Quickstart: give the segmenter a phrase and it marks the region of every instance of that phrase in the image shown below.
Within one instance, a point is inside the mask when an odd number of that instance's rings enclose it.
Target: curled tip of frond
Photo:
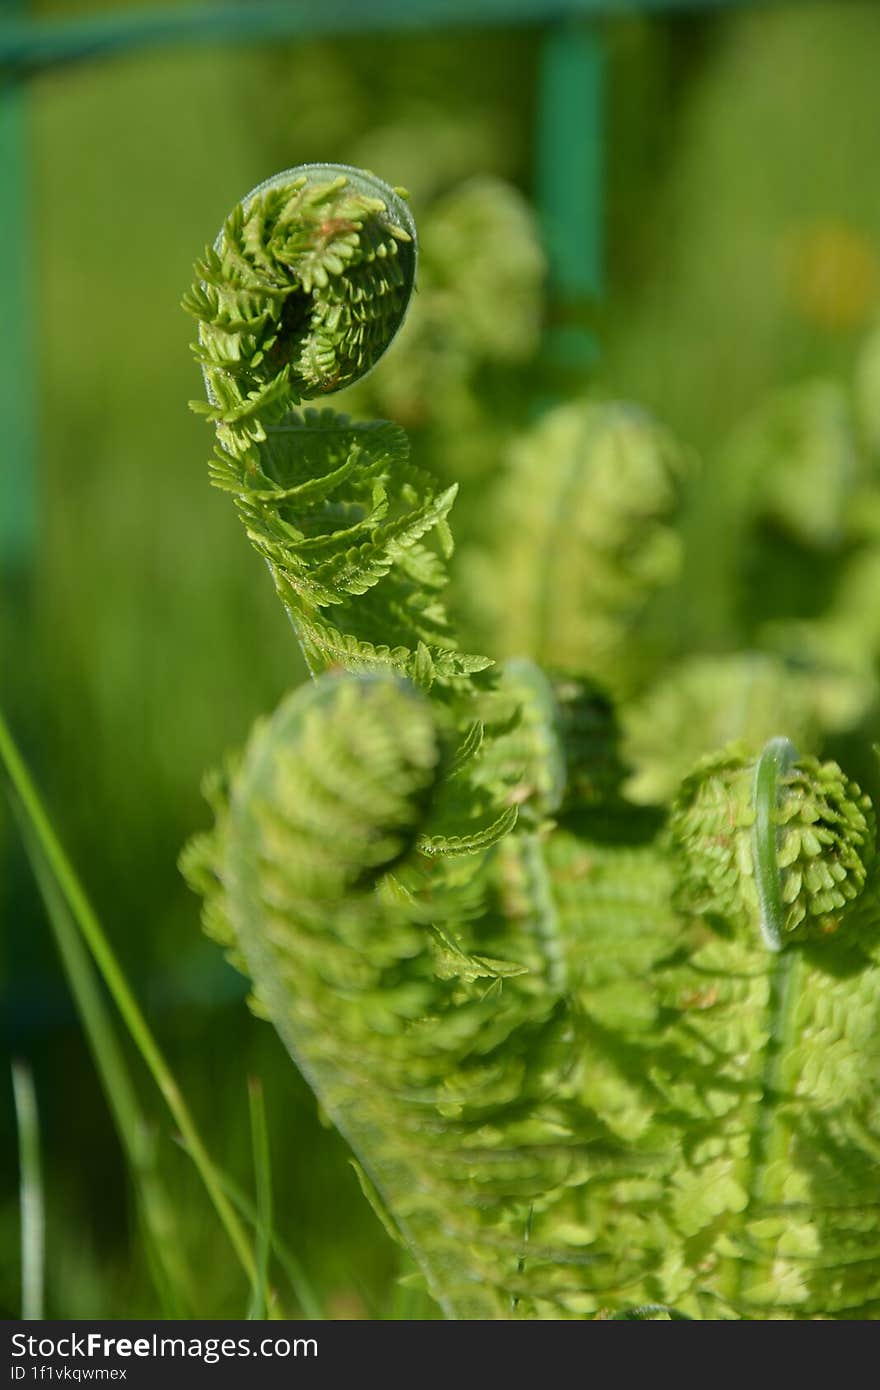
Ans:
[[[683,864],[681,902],[688,909],[761,934],[767,949],[778,950],[791,942],[818,941],[837,932],[865,890],[876,855],[876,820],[870,799],[834,762],[799,756],[788,740],[772,739],[757,759],[737,745],[703,760],[681,786],[670,820],[670,836]]]
[[[193,349],[204,370],[206,387],[218,424],[235,432],[242,413],[259,415],[263,401],[281,411],[301,398],[312,398],[345,388],[366,374],[384,353],[403,321],[414,284],[417,252],[415,225],[402,197],[375,176],[345,166],[316,164],[290,169],[257,186],[230,214],[216,240],[196,266],[197,279],[184,299],[184,307],[199,320],[199,337]]]
[[[260,839],[259,863],[265,867],[283,842],[283,878],[298,900],[326,905],[368,884],[416,843],[438,759],[436,732],[429,705],[397,679],[376,676],[327,677],[287,699],[252,744],[247,755],[243,776],[232,803],[233,819],[240,799]],[[281,892],[280,878],[272,891]]]

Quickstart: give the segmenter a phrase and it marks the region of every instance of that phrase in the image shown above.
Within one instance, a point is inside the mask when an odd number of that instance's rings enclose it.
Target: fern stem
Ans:
[[[527,833],[521,837],[519,847],[523,869],[525,874],[535,930],[545,952],[548,982],[554,991],[563,992],[567,986],[568,967],[560,932],[559,917],[539,835],[535,833]]]
[[[243,1227],[223,1191],[210,1158],[179,1087],[141,1011],[72,865],[56,835],[25,764],[0,711],[0,758],[50,869],[123,1019],[188,1148],[212,1203],[249,1281],[253,1283],[256,1277],[256,1266],[252,1249]]]
[[[762,1078],[762,1101],[757,1129],[759,1165],[759,1182],[755,1185],[757,1197],[767,1197],[764,1171],[780,1156],[782,1127],[775,1122],[778,1114],[778,1105],[788,1091],[785,1064],[792,1040],[792,1031],[803,971],[803,954],[796,946],[780,954],[771,971],[768,1005],[769,1019],[769,1035],[765,1050]]]
[[[778,838],[776,819],[779,779],[797,760],[797,750],[787,738],[771,739],[763,750],[756,767],[753,796],[755,813],[753,836],[753,862],[760,914],[760,929],[765,946],[772,952],[781,952],[784,915],[777,858]]]
[[[788,739],[780,737],[768,741],[757,763],[753,788],[755,819],[753,831],[753,861],[760,913],[760,931],[765,946],[773,955],[768,974],[767,1023],[759,1089],[755,1105],[748,1159],[747,1200],[741,1219],[746,1219],[755,1206],[771,1200],[767,1187],[767,1174],[782,1155],[788,1131],[780,1119],[779,1104],[785,1092],[784,1065],[791,1046],[791,1035],[801,982],[802,954],[796,947],[783,950],[783,908],[777,855],[778,843],[777,814],[780,778],[797,760],[797,750]],[[743,1293],[743,1257],[736,1260],[735,1297],[738,1305]],[[756,1269],[752,1271],[751,1283],[759,1282]]]
[[[791,1132],[780,1111],[787,1091],[785,1064],[791,1048],[793,1024],[802,984],[803,956],[797,946],[777,953],[770,967],[767,1004],[768,1036],[765,1044],[759,1094],[756,1102],[749,1157],[750,1176],[744,1217],[757,1206],[774,1205],[774,1194],[769,1190],[768,1173],[778,1169]],[[763,1278],[769,1278],[768,1260],[751,1268],[750,1283],[759,1286]],[[736,1294],[738,1303],[744,1292],[744,1262],[741,1257],[737,1262]]]

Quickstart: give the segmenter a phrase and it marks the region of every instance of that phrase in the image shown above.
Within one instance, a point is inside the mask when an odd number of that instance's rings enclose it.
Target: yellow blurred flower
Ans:
[[[796,231],[787,245],[786,265],[789,294],[798,315],[809,323],[830,332],[842,332],[862,326],[873,315],[880,297],[880,262],[875,244],[866,234],[842,222],[817,222]]]

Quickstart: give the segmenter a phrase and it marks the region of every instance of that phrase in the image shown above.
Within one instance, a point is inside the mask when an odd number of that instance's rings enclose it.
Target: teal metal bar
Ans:
[[[0,88],[0,222],[3,228],[3,252],[0,256],[0,303],[4,326],[0,341],[0,561],[5,579],[24,571],[33,546],[36,524],[36,507],[34,477],[36,462],[35,396],[32,331],[32,298],[30,280],[29,195],[25,93],[17,87]]]
[[[198,42],[259,41],[281,36],[336,35],[383,31],[402,32],[431,28],[541,25],[566,19],[694,9],[719,10],[742,4],[744,0],[320,0],[253,0],[249,3],[190,5],[154,11],[127,11],[66,19],[0,19],[0,62],[8,75],[27,75],[44,67],[160,45]],[[777,5],[784,0],[746,0],[756,8]]]
[[[581,23],[552,26],[543,42],[539,77],[537,145],[538,149],[537,194],[555,286],[565,296],[590,299],[599,297],[603,281],[603,238],[601,222],[603,170],[604,106],[604,57],[601,39],[593,26]]]
[[[546,351],[550,361],[576,369],[592,366],[599,355],[595,333],[583,323],[592,318],[603,287],[603,261],[604,107],[605,59],[601,34],[595,24],[581,20],[551,25],[543,39],[539,69],[536,195],[550,267],[551,321]]]

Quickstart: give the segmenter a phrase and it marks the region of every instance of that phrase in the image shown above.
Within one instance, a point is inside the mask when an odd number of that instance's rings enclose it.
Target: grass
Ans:
[[[22,1285],[21,1316],[23,1320],[41,1320],[44,1314],[45,1221],[40,1153],[39,1121],[35,1088],[31,1071],[24,1063],[14,1062],[12,1066],[12,1084],[19,1144]]]
[[[180,1144],[193,1162],[218,1219],[252,1289],[248,1318],[257,1319],[277,1315],[279,1306],[269,1283],[272,1254],[276,1254],[306,1317],[321,1317],[320,1304],[300,1264],[274,1232],[270,1148],[263,1088],[258,1078],[249,1079],[248,1092],[256,1197],[254,1204],[213,1164],[186,1101],[122,973],[109,942],[48,819],[32,779],[0,713],[0,763],[26,851],[43,899],[63,964],[136,1187],[148,1258],[165,1317],[193,1316],[193,1275],[177,1237],[175,1219],[155,1161],[155,1144],[117,1037],[117,1026],[105,1004],[99,985],[100,978],[177,1126]],[[43,1250],[44,1220],[36,1100],[32,1075],[24,1064],[14,1063],[12,1076],[19,1140],[21,1183],[22,1317],[43,1317]],[[241,1219],[254,1228],[253,1243]]]
[[[0,713],[0,762],[8,779],[22,837],[60,947],[70,984],[132,1166],[141,1180],[147,1221],[158,1256],[165,1259],[169,1231],[162,1217],[161,1189],[156,1188],[146,1127],[115,1038],[113,1024],[106,1014],[93,976],[78,945],[85,944],[126,1028],[177,1127],[247,1279],[257,1286],[259,1277],[252,1245],[223,1189],[183,1094],[127,982],[106,935],[51,824],[28,771]],[[176,1278],[170,1285],[176,1303],[179,1285]]]

